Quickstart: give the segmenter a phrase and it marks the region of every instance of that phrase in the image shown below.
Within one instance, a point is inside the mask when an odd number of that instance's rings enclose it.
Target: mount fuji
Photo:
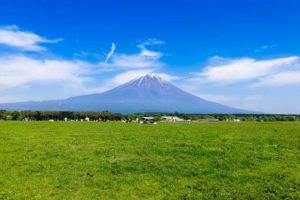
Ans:
[[[33,101],[28,102],[12,103],[0,104],[0,109],[13,110],[53,110],[76,111],[100,111],[107,110],[115,112],[126,113],[151,112],[171,112],[194,113],[218,113],[222,114],[245,113],[255,113],[249,111],[238,109],[220,104],[208,101],[188,93],[171,84],[160,77],[155,75],[146,75],[135,79],[108,91],[98,94],[93,94],[74,97],[62,100],[41,101],[37,102]]]

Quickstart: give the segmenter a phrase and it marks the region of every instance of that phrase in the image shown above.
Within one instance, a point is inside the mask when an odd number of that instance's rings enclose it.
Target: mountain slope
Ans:
[[[241,110],[215,103],[211,102],[205,100],[190,94],[165,81],[159,77],[152,75],[147,75],[131,81],[106,92],[99,94],[94,94],[69,98],[70,99],[36,102],[26,102],[6,104],[0,104],[0,109],[19,110],[59,110],[82,111],[98,111],[107,110],[124,113],[147,112],[169,112],[198,113],[251,113],[248,111]]]

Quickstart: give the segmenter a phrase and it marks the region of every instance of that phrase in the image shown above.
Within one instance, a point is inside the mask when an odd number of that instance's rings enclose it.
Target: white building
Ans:
[[[184,122],[185,120],[176,116],[162,116],[161,119],[166,121],[173,122]]]
[[[137,122],[142,123],[154,123],[155,122],[155,118],[153,117],[143,117],[137,120],[139,121]]]

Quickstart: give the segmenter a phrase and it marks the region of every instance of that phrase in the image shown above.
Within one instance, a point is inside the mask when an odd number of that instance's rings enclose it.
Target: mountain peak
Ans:
[[[145,79],[148,80],[146,79],[150,80],[152,79],[159,80],[163,80],[159,75],[152,73],[148,73],[150,74],[146,74],[144,75],[139,77],[138,79]]]
[[[173,85],[156,74],[151,73],[142,76],[108,91],[99,94],[95,94],[73,97],[68,99],[51,101],[37,102],[25,102],[10,104],[0,104],[0,109],[19,110],[53,110],[90,111],[109,110],[115,112],[127,113],[146,112],[169,112],[198,113],[249,113],[248,111],[240,110],[205,100],[188,93]]]
[[[158,75],[156,74],[154,74],[150,73],[152,74],[148,74],[141,76],[140,76],[124,84],[125,85],[145,86],[149,86],[160,85],[164,85],[168,84],[168,81],[165,80]]]

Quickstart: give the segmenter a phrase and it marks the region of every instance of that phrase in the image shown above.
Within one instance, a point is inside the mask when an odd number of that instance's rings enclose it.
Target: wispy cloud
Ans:
[[[48,50],[40,44],[47,43],[55,43],[61,41],[61,39],[50,40],[31,32],[22,30],[16,26],[4,26],[0,28],[0,45],[6,46],[20,50],[6,53],[7,54],[0,54],[0,88],[2,100],[9,99],[15,100],[19,99],[26,100],[30,100],[25,91],[32,91],[31,96],[37,97],[41,91],[55,91],[50,99],[65,98],[67,93],[69,96],[76,95],[107,90],[126,82],[136,77],[150,73],[158,73],[160,67],[166,65],[160,60],[163,55],[161,52],[149,50],[146,46],[163,44],[164,42],[154,39],[150,39],[138,45],[139,52],[130,54],[126,53],[116,53],[116,44],[112,43],[110,52],[106,56],[105,61],[98,63],[84,61],[90,54],[82,52],[79,58],[69,60],[67,59],[47,58],[46,54],[41,53],[35,56],[25,53],[28,51],[38,52]],[[99,73],[104,73],[111,70],[114,71],[109,75],[105,75],[99,83],[97,79]],[[161,76],[168,80],[176,78],[165,73],[160,73]],[[21,91],[17,96],[13,91]],[[97,84],[102,84],[98,88]]]
[[[142,54],[142,52],[138,54],[118,54],[112,57],[112,62],[108,64],[104,64],[104,66],[109,67],[111,67],[121,69],[131,69],[148,68],[152,68],[161,67],[165,65],[161,62],[159,60],[160,57],[149,55]]]
[[[141,69],[156,68],[164,66],[164,63],[161,62],[160,59],[163,55],[164,54],[158,51],[152,51],[146,48],[147,45],[154,44],[163,44],[162,41],[154,40],[149,40],[137,46],[141,50],[139,51],[141,52],[132,54],[120,53],[116,53],[115,50],[115,44],[113,44],[110,52],[107,56],[106,60],[103,62],[99,63],[100,66],[111,69],[119,69],[117,70],[124,69]]]
[[[272,74],[272,75],[261,78],[258,82],[253,85],[253,87],[261,87],[280,86],[295,85],[299,84],[300,86],[300,68],[299,71],[285,71],[280,73]]]
[[[203,69],[200,73],[196,73],[194,77],[191,80],[195,82],[202,83],[227,84],[233,84],[241,82],[250,81],[258,81],[262,78],[264,79],[277,73],[281,73],[297,67],[300,71],[300,57],[293,56],[291,57],[287,57],[274,59],[262,60],[257,60],[250,58],[225,59],[218,57],[211,59],[209,65],[203,68]]]
[[[114,53],[116,49],[116,47],[115,43],[112,43],[111,49],[109,53],[108,52],[105,62],[106,64],[108,61]]]
[[[277,47],[277,45],[275,44],[271,44],[273,45],[263,45],[254,51],[256,53],[261,52],[265,50]]]
[[[208,64],[201,69],[198,73],[191,73],[189,77],[185,78],[181,83],[181,88],[198,96],[215,102],[248,110],[255,110],[268,113],[299,113],[299,110],[297,106],[297,98],[299,97],[299,93],[295,92],[296,88],[300,86],[300,56],[294,56],[269,59],[239,58],[229,59],[216,56],[208,60]]]
[[[143,48],[147,46],[154,45],[161,45],[166,43],[164,41],[153,38],[149,38],[151,39],[148,39],[145,41],[139,44],[138,47]]]
[[[157,52],[149,50],[145,48],[142,48],[140,54],[141,56],[146,57],[152,58],[154,59],[158,59],[162,57],[164,55],[160,52]]]
[[[56,43],[62,40],[63,39],[56,39],[50,40],[31,32],[25,31],[20,30],[20,28],[14,25],[12,26],[8,26],[0,27],[0,45],[4,45],[18,49],[24,51],[43,51],[47,49],[39,44],[43,43]]]
[[[140,55],[143,56],[149,57],[158,58],[158,59],[163,56],[163,53],[161,52],[152,51],[147,48],[147,46],[160,45],[165,44],[165,42],[163,41],[152,38],[150,39],[149,39],[144,42],[143,42],[137,46],[141,49],[141,51]]]

